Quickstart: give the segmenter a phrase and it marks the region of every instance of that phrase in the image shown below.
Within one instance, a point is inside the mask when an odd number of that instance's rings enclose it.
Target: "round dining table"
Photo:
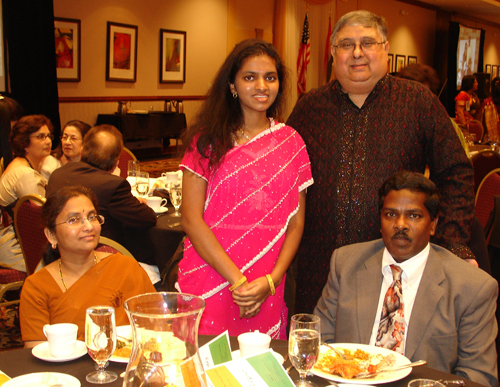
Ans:
[[[37,358],[33,356],[30,349],[18,349],[8,351],[0,352],[0,370],[12,378],[22,375],[37,372],[56,372],[68,374],[73,376],[80,380],[82,386],[87,387],[96,385],[86,382],[86,375],[95,369],[95,362],[86,354],[80,358],[66,362],[48,362]],[[479,387],[483,385],[459,377],[451,374],[436,370],[426,366],[414,367],[410,374],[406,377],[398,381],[383,384],[384,386],[391,387],[407,387],[410,380],[421,378],[437,380],[441,379],[448,380],[466,380],[466,387]],[[288,342],[285,340],[271,340],[271,348],[285,357],[285,362],[283,366],[287,369],[291,365],[287,355],[288,349]],[[119,375],[126,371],[127,363],[118,363],[110,361],[107,370],[113,371]],[[310,375],[307,380],[312,380],[320,387],[329,386],[333,383],[320,377]],[[199,344],[200,346],[212,340],[215,336],[199,336]],[[114,382],[106,384],[106,386],[115,387],[122,386],[124,378],[120,377]],[[240,348],[236,337],[230,337],[232,351]],[[293,381],[298,378],[297,372],[292,368],[290,371],[290,375]]]

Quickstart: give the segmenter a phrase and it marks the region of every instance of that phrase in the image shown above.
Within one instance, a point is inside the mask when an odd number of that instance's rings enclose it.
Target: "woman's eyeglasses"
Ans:
[[[35,138],[40,141],[44,141],[47,137],[52,141],[54,138],[54,137],[51,133],[45,134],[47,133],[41,133],[37,135],[33,135],[29,137],[31,138]]]
[[[64,142],[69,140],[72,143],[83,140],[73,136],[63,135],[63,136],[59,138],[63,141],[65,141]]]
[[[74,216],[63,222],[56,224],[55,225],[55,226],[60,225],[65,223],[71,227],[76,227],[80,225],[83,225],[85,220],[88,220],[89,223],[94,224],[103,224],[105,220],[104,216],[100,215],[95,215],[95,214],[83,218],[79,216]]]

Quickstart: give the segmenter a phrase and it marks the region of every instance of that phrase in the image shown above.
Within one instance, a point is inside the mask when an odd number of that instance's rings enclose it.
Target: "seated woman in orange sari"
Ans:
[[[98,202],[92,191],[81,186],[63,188],[50,196],[42,209],[42,218],[45,234],[49,242],[44,259],[46,266],[26,279],[22,289],[20,307],[20,318],[22,338],[27,348],[32,347],[46,340],[42,330],[45,324],[72,323],[78,325],[78,339],[83,341],[85,333],[84,329],[86,308],[95,305],[109,305],[115,308],[117,326],[130,324],[122,304],[129,298],[143,293],[156,292],[146,273],[134,259],[126,256],[95,251],[105,217],[97,214]]]

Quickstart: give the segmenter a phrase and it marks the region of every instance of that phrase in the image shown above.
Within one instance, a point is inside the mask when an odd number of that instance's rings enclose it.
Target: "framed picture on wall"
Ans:
[[[80,58],[81,48],[80,38],[81,34],[80,25],[80,20],[74,19],[58,18],[54,18],[55,50],[56,59],[57,79],[60,82],[80,82],[80,74],[81,62]]]
[[[485,71],[483,72],[491,74],[491,66],[492,68],[491,64],[487,64],[489,65],[485,65]]]
[[[388,70],[387,68],[388,73],[392,73],[393,72],[393,68],[394,56],[393,54],[388,54]]]
[[[402,70],[406,65],[406,56],[404,55],[396,55],[396,65],[395,72],[398,72]]]
[[[160,29],[160,83],[185,83],[186,71],[186,31],[180,31]]]
[[[107,38],[106,61],[106,81],[136,82],[137,64],[137,45],[138,27],[133,25],[129,25],[111,22],[107,22]]]
[[[417,57],[415,56],[408,56],[408,65],[412,64],[416,64],[417,62]]]
[[[493,79],[498,76],[498,71],[499,67],[495,65],[492,65],[492,69],[491,76],[492,74],[491,78]]]

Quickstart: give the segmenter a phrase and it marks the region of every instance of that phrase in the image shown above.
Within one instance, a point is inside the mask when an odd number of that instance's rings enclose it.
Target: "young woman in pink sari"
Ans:
[[[183,210],[182,225],[187,235],[184,256],[179,265],[178,289],[183,292],[201,296],[207,303],[200,325],[200,334],[219,334],[228,329],[231,336],[250,331],[258,330],[275,338],[286,339],[287,308],[284,301],[285,274],[299,246],[304,226],[306,188],[313,183],[308,155],[303,141],[299,134],[289,127],[274,121],[273,117],[278,117],[284,100],[285,70],[276,50],[271,44],[258,40],[245,40],[236,46],[220,69],[194,124],[189,128],[185,141],[187,148],[181,166],[183,170]]]

